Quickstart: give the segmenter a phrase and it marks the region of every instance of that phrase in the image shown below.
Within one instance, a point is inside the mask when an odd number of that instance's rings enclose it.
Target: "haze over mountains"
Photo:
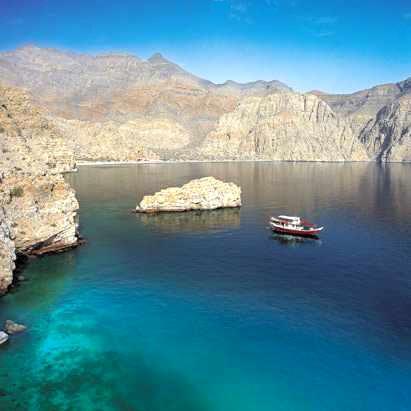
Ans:
[[[306,94],[297,93],[279,81],[260,81],[244,84],[228,81],[223,84],[218,84],[199,78],[157,54],[145,61],[128,54],[112,54],[93,56],[31,46],[27,46],[14,51],[0,53],[0,80],[2,84],[25,88],[32,96],[34,102],[48,111],[50,119],[67,138],[77,159],[98,160],[189,159],[256,159],[337,161],[358,160],[411,161],[411,79],[394,84],[383,85],[349,95],[334,95],[317,92]]]

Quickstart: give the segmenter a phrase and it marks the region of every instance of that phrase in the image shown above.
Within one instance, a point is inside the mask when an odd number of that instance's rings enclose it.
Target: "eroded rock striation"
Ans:
[[[255,159],[305,161],[359,161],[368,159],[367,153],[362,145],[354,135],[348,123],[344,120],[339,118],[325,102],[313,95],[293,93],[274,94],[264,97],[253,97],[243,100],[234,112],[222,116],[215,131],[209,133],[201,149],[203,155],[211,159]]]
[[[384,162],[397,161],[410,161],[410,131],[411,123],[410,116],[411,78],[400,82],[380,85],[369,89],[346,95],[342,94],[337,95],[317,93],[319,97],[328,103],[334,111],[349,122],[356,137],[364,144],[371,159]]]
[[[366,126],[360,131],[360,139],[366,147],[369,154],[373,159],[383,161],[411,161],[411,94],[402,97],[382,108],[377,114],[374,120],[368,122]]]
[[[72,170],[75,166],[73,151],[72,151],[59,131],[45,117],[44,113],[33,106],[28,95],[17,89],[0,86],[0,293],[5,293],[13,278],[14,261],[16,254],[39,254],[58,251],[77,245],[78,241],[77,229],[78,225],[77,217],[78,203],[71,187],[65,181],[61,173]]]
[[[136,208],[136,212],[146,213],[169,212],[178,212],[194,210],[213,210],[221,208],[233,208],[241,206],[241,188],[233,183],[226,183],[211,177],[205,177],[200,179],[195,179],[180,187],[173,187],[164,189],[152,195],[145,196]]]

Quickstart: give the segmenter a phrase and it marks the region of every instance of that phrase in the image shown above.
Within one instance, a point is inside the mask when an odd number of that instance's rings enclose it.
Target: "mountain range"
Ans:
[[[24,88],[37,106],[46,111],[48,119],[65,138],[78,160],[225,159],[245,159],[335,161],[411,161],[411,78],[397,83],[381,85],[348,95],[335,95],[317,91],[301,94],[279,81],[259,81],[243,84],[232,81],[216,84],[193,75],[160,54],[155,54],[146,60],[127,54],[88,55],[32,46],[25,46],[16,50],[0,53],[0,81],[3,85]]]

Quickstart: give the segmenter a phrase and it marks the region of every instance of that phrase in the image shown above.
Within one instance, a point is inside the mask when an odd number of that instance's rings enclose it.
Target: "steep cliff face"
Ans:
[[[401,82],[381,85],[347,95],[335,95],[319,93],[319,97],[328,103],[334,111],[349,122],[356,136],[364,143],[371,158],[380,161],[409,161],[408,127],[409,123],[409,99],[411,95],[411,78]]]
[[[348,123],[337,116],[326,103],[313,95],[306,95],[295,93],[282,93],[259,98],[254,97],[243,100],[234,112],[222,116],[216,130],[208,134],[201,151],[207,158],[255,159],[329,161],[367,160],[368,156],[364,148],[354,135]]]
[[[3,190],[7,192],[9,197],[5,207],[7,219],[12,222],[14,241],[17,251],[26,254],[43,254],[47,252],[58,251],[71,247],[77,243],[77,213],[79,206],[73,189],[66,183],[61,175],[47,175],[41,176],[37,175],[21,176],[15,175],[4,178],[2,182]]]
[[[12,282],[13,277],[14,263],[16,257],[15,254],[15,247],[14,243],[12,239],[11,228],[9,224],[9,220],[5,214],[4,208],[0,205],[0,295],[4,294],[9,286]],[[0,197],[2,194],[0,190]]]
[[[74,168],[74,155],[59,132],[44,116],[42,112],[33,107],[28,96],[20,90],[0,86],[0,293],[4,293],[12,281],[12,272],[16,253],[37,254],[62,250],[77,244],[77,214],[78,204],[73,191],[60,174]]]
[[[400,97],[394,102],[384,107],[377,113],[376,118],[368,123],[360,133],[360,139],[366,147],[368,152],[371,157],[377,160],[388,161],[411,161],[411,94]]]
[[[0,171],[4,174],[25,172],[38,174],[47,173],[58,173],[70,171],[75,167],[74,153],[68,145],[69,141],[62,136],[54,125],[46,119],[42,112],[32,105],[30,97],[19,89],[0,86]]]

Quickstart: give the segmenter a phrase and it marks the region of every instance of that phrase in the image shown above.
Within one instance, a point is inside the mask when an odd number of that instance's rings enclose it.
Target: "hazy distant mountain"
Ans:
[[[249,95],[264,95],[275,91],[290,90],[286,85],[277,81],[269,82],[260,81],[251,83],[242,84],[229,81],[219,85],[192,75],[157,52],[146,61],[130,54],[109,54],[92,56],[33,46],[25,46],[14,51],[0,53],[0,80],[6,84],[26,88],[33,93],[36,99],[47,106],[53,112],[69,117],[90,119],[90,112],[94,107],[96,116],[101,118],[114,117],[118,114],[115,110],[104,110],[98,105],[114,99],[118,104],[120,92],[125,99],[138,97],[143,91],[149,94],[147,88],[160,86],[168,89],[172,88],[178,100],[178,95],[188,93],[201,97],[206,94],[226,95],[232,97],[239,97],[244,94]],[[162,104],[169,106],[170,101],[165,102],[160,99],[155,106],[149,108],[141,100],[135,107],[136,112],[159,111],[163,109]]]
[[[411,77],[410,79],[397,83],[379,85],[369,89],[363,90],[350,94],[330,94],[318,92],[311,92],[316,94],[328,103],[334,111],[345,116],[356,115],[354,116],[362,115],[364,120],[375,117],[378,111],[388,104],[392,103],[396,99],[402,95],[411,91]]]
[[[117,124],[122,139],[128,139],[130,144],[142,137],[140,123],[142,121],[145,134],[149,134],[152,126],[153,144],[164,157],[175,155],[167,152],[168,148],[173,152],[185,140],[187,149],[191,150],[199,145],[207,133],[213,129],[221,115],[234,109],[243,96],[262,95],[291,90],[286,85],[277,81],[267,82],[261,81],[244,84],[229,82],[222,84],[216,84],[193,75],[157,53],[145,61],[133,55],[123,54],[87,55],[31,46],[25,46],[14,51],[0,53],[0,81],[5,84],[26,88],[31,93],[38,104],[46,108],[54,116],[57,124],[74,133],[79,126],[85,142],[78,142],[83,156],[96,158],[96,150],[89,151],[89,142],[93,139],[101,139],[103,144],[108,140],[102,137],[112,133]],[[157,141],[158,136],[163,136],[162,141]],[[110,145],[105,152],[112,150]],[[144,137],[145,144],[150,145]]]
[[[347,119],[357,136],[366,147],[371,159],[387,161],[411,161],[411,78],[408,79],[400,82],[375,86],[375,87],[350,94],[340,94],[336,95],[317,92],[313,92],[331,106],[334,111]]]

